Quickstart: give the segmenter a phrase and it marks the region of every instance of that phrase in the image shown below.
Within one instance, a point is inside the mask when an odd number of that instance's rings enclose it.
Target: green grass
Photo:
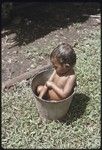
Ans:
[[[52,122],[39,124],[39,119],[38,112],[36,108],[33,95],[31,89],[31,85],[32,78],[28,81],[23,81],[17,84],[13,89],[6,91],[2,91],[2,147],[5,148],[25,148],[23,149],[30,148],[57,148],[64,149],[64,148],[68,149],[72,148],[75,149],[79,149],[90,148],[88,149],[100,148],[100,142],[101,138],[100,133],[100,113],[101,106],[100,102],[101,98],[100,78],[100,49],[101,45],[100,36],[100,28],[96,27],[95,29],[90,30],[86,29],[82,34],[85,36],[78,43],[78,44],[75,48],[77,55],[77,63],[75,68],[77,76],[78,87],[77,88],[77,92],[74,97],[73,101],[70,107],[69,112],[65,121],[61,122],[57,122],[53,121]]]

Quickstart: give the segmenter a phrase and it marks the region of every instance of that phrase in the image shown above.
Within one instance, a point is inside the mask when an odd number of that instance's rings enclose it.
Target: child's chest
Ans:
[[[58,87],[64,87],[69,77],[67,76],[68,77],[64,76],[61,76],[61,77],[57,75],[55,75],[53,81]]]

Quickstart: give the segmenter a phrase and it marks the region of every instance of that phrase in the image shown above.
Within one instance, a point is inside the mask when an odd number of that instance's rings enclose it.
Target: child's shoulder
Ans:
[[[72,80],[72,81],[76,82],[76,75],[74,71],[70,73],[68,77],[68,80]]]
[[[74,83],[75,86],[77,86],[76,78],[76,74],[74,73],[70,75],[68,79],[69,82]]]
[[[69,78],[75,80],[76,80],[76,75],[75,74],[71,74],[70,76],[69,74]]]
[[[76,78],[76,75],[74,70],[73,70],[69,73],[69,77],[74,78]]]

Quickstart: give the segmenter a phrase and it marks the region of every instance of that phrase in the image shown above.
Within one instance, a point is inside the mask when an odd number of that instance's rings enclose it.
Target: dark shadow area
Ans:
[[[75,93],[74,98],[73,96],[73,100],[68,111],[67,115],[61,120],[59,121],[65,123],[68,125],[74,121],[76,121],[79,117],[80,119],[83,114],[84,114],[88,101],[91,99],[89,97],[82,93]]]
[[[73,3],[69,2],[57,3],[50,3],[52,2],[47,3],[35,2],[37,3],[32,3],[32,4],[25,7],[22,4],[22,7],[15,7],[10,15],[11,19],[8,23],[6,21],[6,23],[2,21],[2,29],[5,29],[10,31],[5,35],[12,33],[16,33],[15,39],[13,40],[17,43],[15,44],[20,46],[23,44],[27,44],[34,41],[39,38],[43,37],[48,34],[52,31],[57,30],[61,28],[65,28],[74,23],[82,23],[86,21],[89,17],[89,15],[94,15],[100,13],[100,3],[88,2],[89,3],[82,2],[84,3]]]

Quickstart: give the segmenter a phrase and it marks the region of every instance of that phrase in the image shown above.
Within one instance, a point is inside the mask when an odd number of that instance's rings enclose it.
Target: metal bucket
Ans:
[[[37,94],[36,90],[39,84],[40,85],[44,85],[47,80],[48,80],[50,76],[53,71],[53,69],[51,68],[49,68],[45,70],[40,72],[34,76],[33,80],[32,81],[31,87],[35,98],[36,106],[38,110],[39,114],[42,119],[51,120],[58,120],[64,117],[68,111],[70,104],[73,98],[74,93],[73,91],[72,95],[65,99],[59,101],[51,100],[52,101],[48,100],[42,99],[37,96]]]

